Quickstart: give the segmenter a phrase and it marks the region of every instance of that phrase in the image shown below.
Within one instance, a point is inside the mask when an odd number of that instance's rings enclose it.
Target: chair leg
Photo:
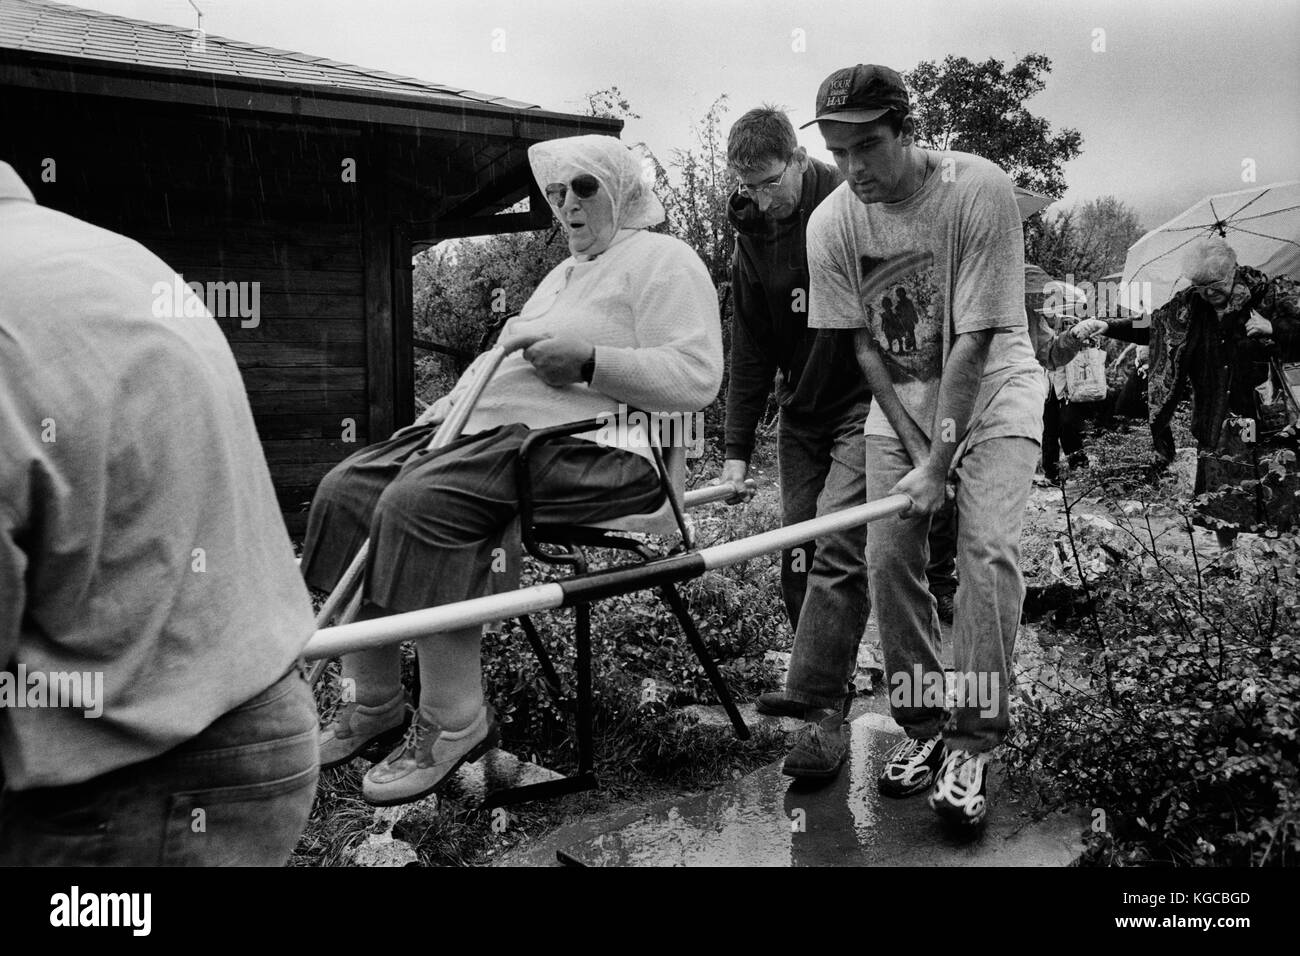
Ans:
[[[674,585],[666,584],[661,587],[661,593],[677,618],[705,672],[715,692],[719,698],[735,730],[738,739],[745,740],[750,739],[750,733],[736,706],[728,688],[692,620],[689,612]]]
[[[538,633],[529,615],[521,615],[518,620],[541,667],[551,696],[557,705],[562,704],[564,700],[560,679],[551,659],[541,641]]]
[[[591,628],[589,604],[575,605],[575,654],[576,690],[575,715],[578,758],[578,772],[568,777],[525,785],[491,794],[485,802],[484,807],[506,806],[533,800],[549,798],[598,788],[598,782],[594,770],[594,739],[593,718]],[[558,675],[530,618],[524,614],[519,621],[542,668],[550,690],[557,702],[564,700]],[[585,574],[588,568],[585,554],[580,548],[569,546],[570,561],[562,562],[573,566],[575,575]]]
[[[592,774],[594,765],[591,638],[590,627],[590,605],[580,604],[575,607],[575,630],[577,686],[577,728],[580,776]]]

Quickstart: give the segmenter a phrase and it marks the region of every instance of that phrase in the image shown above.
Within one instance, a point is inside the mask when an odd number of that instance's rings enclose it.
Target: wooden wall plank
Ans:
[[[363,139],[363,156],[358,177],[363,196],[361,224],[365,281],[364,309],[368,357],[366,386],[368,395],[370,422],[375,433],[387,434],[395,430],[394,381],[393,292],[393,261],[387,174],[386,145],[378,130],[368,130]]]
[[[341,244],[329,245],[307,245],[302,243],[265,241],[259,243],[241,242],[231,238],[206,240],[202,242],[186,242],[162,237],[140,240],[144,245],[170,265],[174,261],[192,263],[197,267],[281,269],[362,273],[360,251]]]
[[[354,415],[323,413],[281,414],[263,414],[253,415],[260,436],[265,441],[313,439],[341,440],[345,427],[345,419],[352,420],[358,447],[369,444],[368,420],[365,415]]]
[[[256,368],[325,366],[330,367],[363,367],[366,355],[364,342],[274,342],[260,341],[254,342],[242,341],[236,338],[229,343],[240,367],[245,369]]]
[[[393,267],[394,393],[394,429],[410,424],[414,419],[414,389],[413,269],[411,235],[404,223],[394,223],[391,232]]]
[[[248,395],[250,406],[255,416],[264,415],[336,414],[340,417],[356,417],[359,421],[368,414],[368,400],[365,388],[349,389],[338,388],[322,390],[249,390]]]
[[[296,367],[254,368],[242,369],[246,389],[251,393],[286,390],[330,392],[365,389],[367,375],[364,368],[342,368],[323,366],[300,366]]]
[[[237,342],[283,342],[327,344],[338,343],[365,343],[365,330],[361,318],[361,312],[359,304],[353,321],[324,320],[263,313],[257,327],[243,328],[239,319],[235,317],[217,317],[217,322],[232,343]]]
[[[267,294],[320,294],[360,296],[363,292],[362,272],[302,269],[285,269],[205,263],[179,257],[164,260],[188,282],[259,282],[259,304]]]
[[[336,439],[286,439],[264,440],[263,447],[267,462],[274,467],[280,464],[305,463],[337,463],[365,446],[358,442],[346,442]]]

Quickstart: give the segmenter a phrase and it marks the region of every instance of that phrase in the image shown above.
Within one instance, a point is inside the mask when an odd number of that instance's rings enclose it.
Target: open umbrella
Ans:
[[[1199,238],[1221,235],[1235,250],[1239,264],[1256,267],[1270,276],[1287,275],[1300,277],[1300,181],[1289,181],[1206,197],[1175,218],[1148,233],[1129,248],[1122,278],[1131,295],[1130,304],[1148,312],[1162,305],[1187,284],[1181,273],[1184,248]]]

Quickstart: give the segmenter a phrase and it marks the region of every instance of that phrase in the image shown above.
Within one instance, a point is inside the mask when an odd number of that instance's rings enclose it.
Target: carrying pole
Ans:
[[[471,380],[466,394],[458,400],[427,446],[430,450],[444,447],[459,437],[489,381],[506,355],[506,350],[498,345],[487,352]],[[360,607],[360,601],[355,598],[360,594],[369,548],[369,539],[363,543],[317,615],[316,624],[318,630],[327,627],[340,607],[345,608],[339,624],[350,624]],[[323,661],[310,669],[307,680],[314,685],[323,669]]]
[[[346,653],[377,648],[407,640],[592,601],[617,593],[631,593],[669,581],[686,580],[710,571],[808,541],[832,532],[858,526],[903,512],[910,504],[908,496],[899,494],[734,541],[637,565],[517,590],[320,630],[311,638],[303,653],[307,660],[320,660]]]

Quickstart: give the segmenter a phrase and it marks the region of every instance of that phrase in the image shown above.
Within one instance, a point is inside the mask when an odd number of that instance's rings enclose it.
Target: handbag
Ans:
[[[1300,362],[1282,366],[1275,359],[1270,359],[1268,376],[1265,381],[1254,389],[1259,434],[1262,439],[1269,439],[1277,436],[1291,427],[1300,417]]]
[[[1105,400],[1107,393],[1107,384],[1105,368],[1106,358],[1105,350],[1100,348],[1087,348],[1080,351],[1066,366],[1066,399],[1072,403],[1097,402]]]

